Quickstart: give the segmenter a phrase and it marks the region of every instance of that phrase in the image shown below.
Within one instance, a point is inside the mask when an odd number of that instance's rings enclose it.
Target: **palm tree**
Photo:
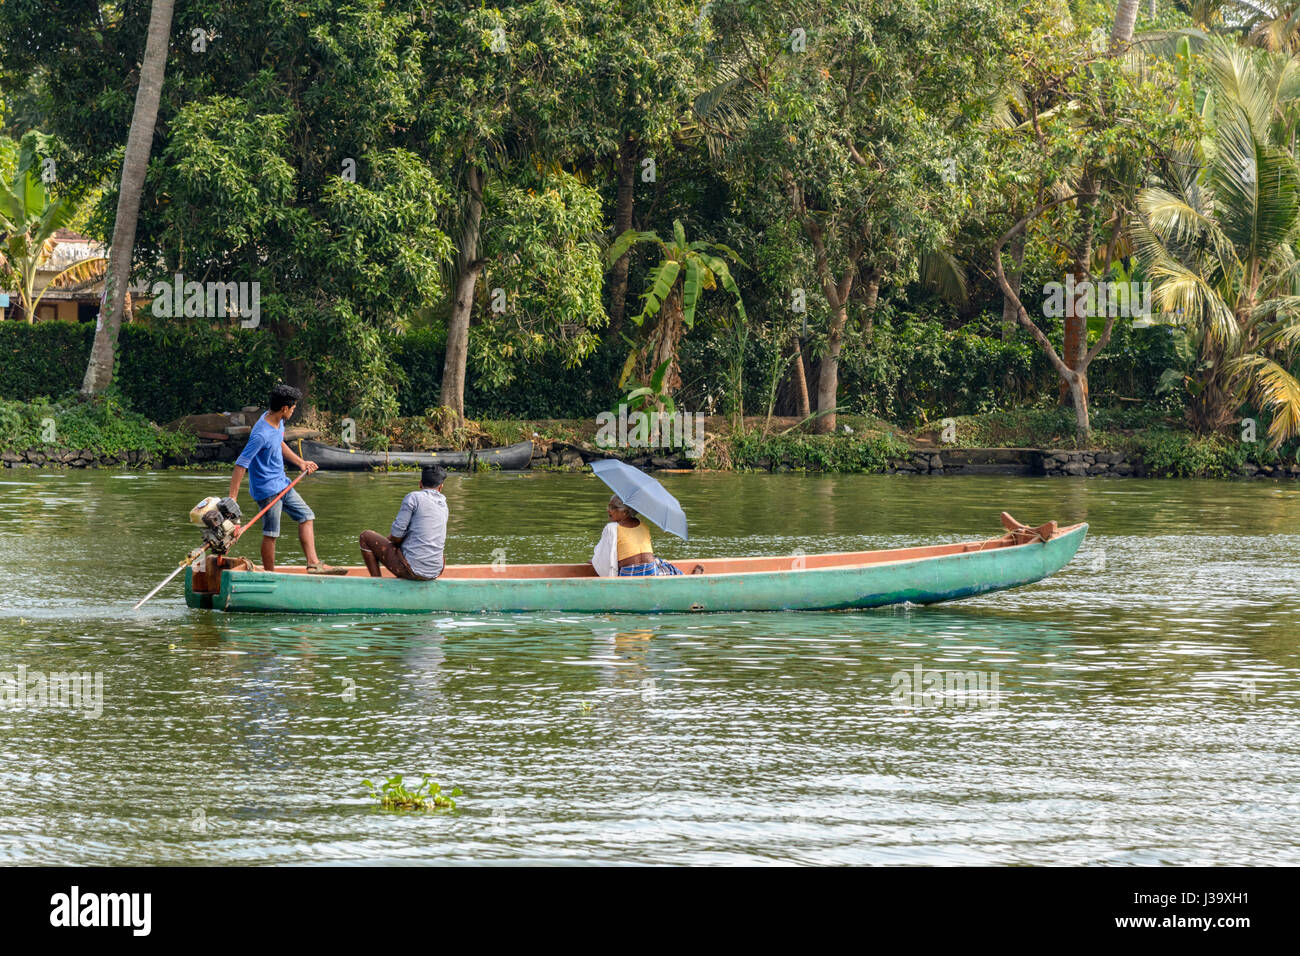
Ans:
[[[98,325],[81,391],[88,395],[100,394],[111,384],[117,340],[125,308],[138,217],[165,71],[174,0],[153,0],[132,119],[125,150],[106,281],[105,304],[107,312]]]
[[[1118,0],[1115,19],[1110,38],[1110,44],[1112,51],[1127,46],[1132,41],[1138,8],[1138,0]]]
[[[1300,434],[1300,385],[1287,368],[1287,360],[1300,342],[1300,167],[1277,138],[1296,102],[1295,68],[1280,62],[1281,54],[1260,55],[1218,39],[1208,44],[1214,102],[1214,127],[1207,141],[1171,164],[1172,173],[1161,186],[1146,188],[1138,197],[1140,220],[1133,228],[1137,249],[1154,282],[1153,301],[1164,314],[1178,316],[1199,351],[1200,362],[1190,379],[1192,425],[1202,432],[1224,429],[1235,423],[1240,406],[1249,399],[1273,417],[1268,433],[1273,448]]]
[[[747,321],[743,300],[726,263],[716,252],[740,263],[739,255],[723,244],[698,241],[687,243],[681,220],[674,220],[672,241],[666,241],[651,231],[627,230],[617,238],[608,251],[607,262],[612,265],[639,242],[658,245],[662,259],[648,277],[648,291],[642,294],[643,310],[631,319],[639,326],[648,318],[659,317],[646,348],[629,357],[629,370],[639,354],[649,360],[650,368],[656,369],[667,362],[667,370],[663,383],[664,392],[670,394],[681,386],[677,357],[677,347],[683,334],[693,326],[696,310],[702,291],[715,289],[720,285],[734,296],[734,303],[741,322]]]
[[[28,323],[33,323],[40,302],[50,287],[93,278],[103,267],[104,257],[90,257],[76,262],[59,271],[38,289],[39,272],[46,271],[57,243],[55,233],[74,219],[78,212],[77,205],[65,197],[52,201],[36,170],[37,158],[31,142],[23,142],[15,176],[10,184],[0,182],[0,279],[16,289],[19,302]]]
[[[1300,51],[1300,3],[1271,0],[1180,0],[1177,6],[1189,15],[1196,26],[1210,32],[1239,36],[1246,43],[1276,52],[1295,54]]]

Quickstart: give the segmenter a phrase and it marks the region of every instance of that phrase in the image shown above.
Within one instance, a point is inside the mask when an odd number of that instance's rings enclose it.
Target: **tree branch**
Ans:
[[[1076,193],[1038,206],[1035,210],[1020,220],[1009,230],[1001,236],[995,244],[993,254],[995,273],[999,285],[1005,297],[1016,306],[1018,322],[1029,331],[1045,352],[1054,368],[1065,382],[1071,382],[1076,373],[1067,366],[1055,349],[1051,342],[1038,326],[1029,317],[1020,298],[1012,289],[1006,278],[1002,262],[1002,249],[1013,236],[1026,229],[1029,222],[1051,207],[1079,198],[1081,194]]]

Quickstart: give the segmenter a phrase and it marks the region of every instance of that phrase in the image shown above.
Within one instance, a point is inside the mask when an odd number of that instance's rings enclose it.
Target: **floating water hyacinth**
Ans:
[[[439,809],[456,809],[455,797],[463,794],[462,788],[454,787],[449,793],[444,794],[440,785],[432,781],[430,774],[423,774],[420,785],[413,790],[406,789],[403,785],[403,777],[399,775],[392,776],[382,786],[377,787],[369,780],[363,780],[362,784],[384,810],[416,810],[425,811]]]

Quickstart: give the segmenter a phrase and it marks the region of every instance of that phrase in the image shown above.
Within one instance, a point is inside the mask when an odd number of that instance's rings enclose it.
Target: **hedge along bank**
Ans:
[[[258,404],[279,376],[273,338],[263,330],[217,330],[204,325],[124,326],[118,381],[120,392],[97,410],[72,398],[52,402],[40,396],[69,392],[79,385],[93,334],[92,326],[56,323],[0,323],[0,397],[37,400],[30,405],[0,401],[0,450],[5,464],[80,467],[122,464],[159,465],[224,460],[219,448],[198,456],[193,436],[161,431],[148,420],[169,421],[190,413]],[[1156,429],[1119,448],[1061,452],[1038,450],[1037,464],[966,460],[953,449],[912,450],[905,442],[874,444],[857,436],[759,435],[711,436],[704,467],[866,473],[950,473],[1066,474],[1129,475],[1293,477],[1294,456],[1269,453],[1263,443],[1244,444]],[[542,363],[526,368],[506,389],[467,392],[467,407],[479,401],[505,419],[548,417],[526,414],[540,405],[560,407],[566,416],[590,422],[617,399],[614,389],[600,390],[602,363],[609,365],[611,382],[623,356],[612,349],[597,353],[582,369],[568,370]],[[429,329],[399,336],[395,355],[407,380],[399,392],[404,412],[412,415],[436,404],[442,357],[442,332]],[[991,369],[1014,370],[1016,349],[960,330],[946,334],[993,356]],[[701,463],[682,457],[624,455],[644,467],[699,467]],[[910,348],[935,330],[910,326],[898,338]],[[1150,381],[1161,361],[1142,360],[1140,380]],[[1012,410],[998,415],[1023,416],[1031,411]],[[564,464],[573,468],[577,456],[570,455]],[[1107,413],[1097,410],[1099,425]],[[590,455],[606,454],[592,447]]]
[[[878,321],[872,338],[844,356],[842,372],[843,412],[876,415],[910,428],[924,420],[1017,408],[1056,394],[1056,379],[1034,343],[982,334],[979,322],[949,330],[936,320],[897,315],[894,327]],[[128,406],[158,422],[261,402],[283,372],[278,345],[265,322],[258,329],[214,328],[207,322],[170,321],[123,325],[115,383]],[[518,366],[509,382],[498,383],[470,374],[465,400],[470,419],[583,419],[613,407],[624,392],[616,386],[628,352],[621,341],[605,343],[579,367],[569,368],[557,357]],[[61,395],[79,388],[93,337],[92,326],[58,322],[33,324],[0,322],[0,398],[19,399]],[[1167,328],[1132,330],[1124,327],[1091,373],[1095,397],[1113,393],[1153,401],[1161,374],[1174,361]],[[388,338],[399,415],[413,416],[439,404],[445,344],[442,328],[411,330]],[[676,403],[683,409],[710,410],[709,397],[726,405],[722,347],[708,328],[696,327],[680,350],[684,385]],[[768,400],[767,365],[758,342],[751,336],[745,356],[744,405],[751,412],[765,408]],[[312,388],[317,408],[338,415],[355,415],[325,369],[317,369]]]

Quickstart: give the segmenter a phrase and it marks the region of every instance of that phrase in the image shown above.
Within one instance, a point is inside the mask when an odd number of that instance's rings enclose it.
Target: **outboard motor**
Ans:
[[[213,554],[225,555],[235,542],[234,532],[238,527],[242,518],[242,513],[236,501],[229,497],[217,497],[213,496],[201,500],[189,514],[191,523],[201,526],[203,541],[209,545]]]

